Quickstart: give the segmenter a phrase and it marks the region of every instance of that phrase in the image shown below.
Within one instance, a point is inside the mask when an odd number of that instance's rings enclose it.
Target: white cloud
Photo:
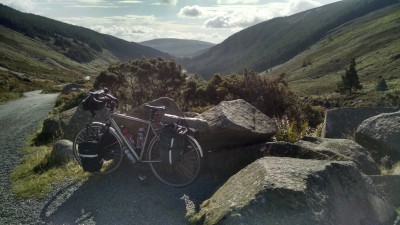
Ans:
[[[320,4],[317,0],[292,0],[290,1],[289,1],[287,9],[285,14],[290,15],[297,13],[313,8],[321,6],[321,2]]]
[[[200,6],[196,5],[192,6],[186,6],[180,9],[178,16],[183,17],[201,17],[203,15],[202,8]]]
[[[172,5],[176,5],[178,1],[179,0],[162,0],[163,3]]]
[[[23,12],[31,12],[33,11],[35,7],[34,6],[34,2],[31,0],[23,0],[25,1],[17,0],[1,0],[0,3],[4,4],[13,8],[14,8]]]
[[[260,2],[257,0],[217,0],[217,3],[220,4],[256,4]]]
[[[142,1],[128,0],[120,0],[122,1],[118,1],[118,3],[127,4],[135,4],[144,3]]]

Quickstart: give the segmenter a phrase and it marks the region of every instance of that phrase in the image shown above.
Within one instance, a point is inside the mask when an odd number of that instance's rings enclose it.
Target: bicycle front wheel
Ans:
[[[190,136],[186,135],[185,138],[185,143],[184,147],[180,151],[180,156],[176,163],[171,165],[167,162],[161,162],[160,152],[161,148],[159,136],[154,137],[150,143],[147,154],[148,158],[150,162],[150,167],[152,171],[159,180],[165,184],[175,187],[182,187],[188,185],[194,181],[198,176],[202,168],[203,164],[203,154],[200,146],[194,138]]]
[[[73,143],[73,153],[75,158],[79,165],[81,165],[81,161],[79,155],[78,148],[78,144],[85,141],[98,141],[102,139],[103,148],[105,152],[104,151],[103,164],[101,169],[99,172],[95,172],[95,174],[109,174],[115,171],[120,165],[122,161],[123,156],[122,143],[112,128],[108,128],[108,132],[106,132],[107,128],[104,124],[100,123],[94,122],[77,133]]]

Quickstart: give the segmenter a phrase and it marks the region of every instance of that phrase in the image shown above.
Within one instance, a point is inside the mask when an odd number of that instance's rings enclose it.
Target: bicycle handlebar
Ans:
[[[94,100],[100,103],[107,102],[105,103],[110,104],[112,109],[114,109],[114,107],[118,108],[118,104],[119,102],[117,98],[111,94],[107,88],[104,88],[104,90],[99,90],[92,92],[94,96],[93,97]]]

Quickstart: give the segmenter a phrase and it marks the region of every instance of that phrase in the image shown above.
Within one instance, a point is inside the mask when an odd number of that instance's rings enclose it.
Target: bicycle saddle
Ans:
[[[145,103],[145,107],[151,110],[156,111],[160,111],[165,110],[165,106],[154,106],[146,104]]]

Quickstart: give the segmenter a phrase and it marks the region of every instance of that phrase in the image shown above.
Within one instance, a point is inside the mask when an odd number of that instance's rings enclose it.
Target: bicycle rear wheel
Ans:
[[[79,156],[78,148],[78,144],[85,141],[99,141],[101,137],[104,151],[103,164],[101,169],[99,172],[95,172],[95,174],[109,174],[115,171],[120,165],[122,161],[123,156],[122,143],[112,128],[109,128],[109,132],[105,135],[106,129],[107,129],[105,125],[100,123],[93,123],[83,129],[79,131],[74,139],[73,146],[73,153],[75,158],[77,162],[81,165],[81,160]]]
[[[190,136],[186,135],[185,138],[185,145],[181,151],[180,157],[177,162],[171,165],[167,162],[162,162],[160,156],[160,151],[161,149],[159,136],[154,137],[150,143],[147,154],[148,160],[154,162],[150,162],[150,167],[152,171],[159,180],[165,184],[175,187],[182,187],[188,185],[194,181],[198,176],[202,168],[203,164],[203,156],[202,151],[200,146],[194,138]]]

